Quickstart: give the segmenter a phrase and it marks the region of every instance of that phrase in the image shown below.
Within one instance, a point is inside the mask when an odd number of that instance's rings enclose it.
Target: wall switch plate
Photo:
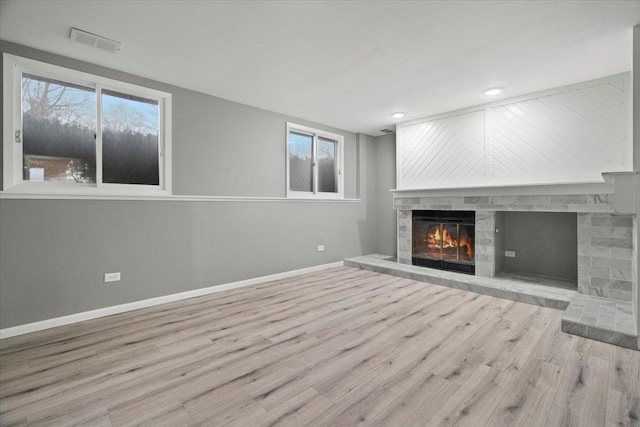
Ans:
[[[105,283],[109,282],[113,282],[120,281],[121,279],[121,273],[119,272],[115,272],[113,273],[106,273],[104,276],[104,281]]]
[[[317,248],[318,252],[320,252],[324,251],[325,247],[324,249],[324,245],[319,245]]]
[[[516,254],[515,256],[515,251],[505,251],[505,256],[508,257],[515,258]]]

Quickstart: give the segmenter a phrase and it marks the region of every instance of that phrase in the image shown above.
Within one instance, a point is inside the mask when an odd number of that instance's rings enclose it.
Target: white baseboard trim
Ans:
[[[282,279],[321,270],[343,266],[343,260],[331,263],[294,270],[235,282],[168,295],[98,309],[55,318],[31,323],[8,328],[0,329],[0,339],[16,336],[93,319],[145,308],[167,303],[229,290]]]

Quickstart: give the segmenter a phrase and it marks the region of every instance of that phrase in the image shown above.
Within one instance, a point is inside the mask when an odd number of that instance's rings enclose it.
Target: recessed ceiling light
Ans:
[[[392,114],[392,117],[398,119],[400,119],[404,117],[406,115],[402,112],[396,112]]]
[[[503,91],[502,90],[501,88],[493,88],[485,90],[485,95],[492,96],[494,96],[499,94]]]

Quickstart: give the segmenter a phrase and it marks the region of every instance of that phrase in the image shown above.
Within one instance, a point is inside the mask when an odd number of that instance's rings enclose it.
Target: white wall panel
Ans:
[[[398,188],[423,188],[492,185],[529,184],[602,180],[601,172],[628,171],[632,169],[632,147],[629,128],[630,116],[629,75],[624,74],[529,96],[511,102],[505,101],[476,108],[474,111],[398,126]]]
[[[464,185],[470,180],[483,180],[485,173],[484,134],[484,110],[478,111],[410,125],[399,127],[398,132],[398,167],[400,171],[398,188],[410,188],[433,187],[448,185]]]
[[[489,151],[490,181],[514,183],[599,180],[602,172],[629,170],[631,166],[630,144],[627,138],[627,116],[628,104],[625,96],[624,81],[621,77],[615,80],[491,108],[489,108],[487,124]]]

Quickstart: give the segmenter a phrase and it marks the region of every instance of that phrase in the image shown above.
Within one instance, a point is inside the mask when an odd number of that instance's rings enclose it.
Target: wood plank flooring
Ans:
[[[356,426],[415,426],[448,425],[491,426],[597,426],[640,425],[640,352],[564,334],[560,330],[561,311],[476,294],[385,275],[344,267],[112,316],[0,341],[0,425],[181,426]]]

